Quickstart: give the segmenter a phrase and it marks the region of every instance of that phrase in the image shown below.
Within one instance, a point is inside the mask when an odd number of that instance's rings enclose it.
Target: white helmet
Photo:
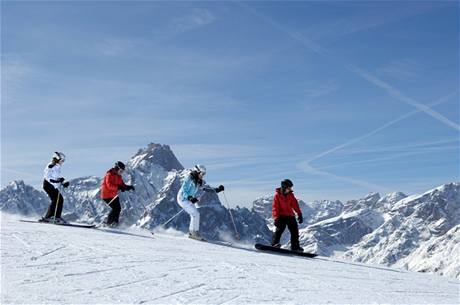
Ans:
[[[204,176],[206,173],[206,167],[203,165],[198,165],[200,164],[196,165],[195,164],[194,170],[196,170],[198,172],[203,174]]]
[[[55,152],[53,155],[53,159],[55,159],[59,162],[64,162],[66,157],[64,153],[60,152]]]

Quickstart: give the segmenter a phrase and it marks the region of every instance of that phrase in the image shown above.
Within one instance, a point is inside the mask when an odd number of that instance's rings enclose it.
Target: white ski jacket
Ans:
[[[50,180],[56,181],[60,178],[62,177],[61,172],[61,166],[60,164],[56,164],[50,163],[45,167],[44,172],[44,179],[54,186],[57,190],[60,184],[60,183],[53,182]]]

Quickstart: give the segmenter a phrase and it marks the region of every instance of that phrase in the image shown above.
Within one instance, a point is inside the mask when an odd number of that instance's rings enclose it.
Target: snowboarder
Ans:
[[[111,169],[107,171],[101,184],[101,197],[107,204],[111,209],[106,221],[105,225],[110,227],[114,227],[118,226],[121,209],[118,192],[119,190],[123,192],[126,191],[135,190],[135,187],[131,185],[126,185],[123,180],[121,175],[125,169],[125,165],[122,161],[117,161]]]
[[[272,210],[272,215],[276,229],[273,235],[272,242],[272,246],[277,247],[281,247],[280,242],[281,237],[287,225],[291,235],[291,250],[303,252],[303,248],[300,247],[299,242],[299,232],[297,222],[295,217],[294,210],[297,215],[299,224],[303,223],[302,211],[300,210],[298,202],[293,193],[293,185],[292,180],[286,179],[281,182],[281,188],[277,188],[274,196]]]
[[[203,178],[206,173],[206,168],[202,165],[195,165],[195,166],[190,173],[184,180],[180,189],[177,196],[177,201],[180,206],[189,214],[191,218],[189,228],[189,237],[194,239],[203,240],[203,239],[199,233],[200,218],[200,214],[195,204],[200,200],[196,197],[199,191],[206,191],[211,190],[217,193],[225,190],[223,184],[216,188],[211,188],[207,186]]]
[[[63,197],[60,192],[59,189],[61,185],[65,188],[69,187],[69,182],[64,180],[66,179],[61,176],[61,167],[65,160],[65,155],[61,152],[55,152],[50,163],[45,167],[44,171],[44,175],[43,188],[50,198],[51,202],[47,211],[45,215],[38,221],[46,222],[67,223],[61,217],[64,201]]]

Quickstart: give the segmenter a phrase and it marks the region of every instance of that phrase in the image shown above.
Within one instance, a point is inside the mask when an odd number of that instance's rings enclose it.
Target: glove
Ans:
[[[214,189],[216,193],[218,193],[222,191],[224,191],[224,186],[222,185],[218,185],[220,186]]]
[[[189,196],[191,197],[189,197],[190,199],[188,200],[194,204],[198,202],[199,200],[197,198]]]
[[[122,192],[126,191],[126,187],[124,185],[120,185],[119,184],[118,189]]]
[[[63,183],[65,180],[66,179],[62,177],[56,180],[60,183]]]
[[[298,220],[299,224],[302,224],[303,222],[303,218],[302,214],[299,214],[298,216]]]
[[[274,224],[277,228],[279,225],[279,221],[280,223],[279,218],[275,218],[274,220]]]
[[[65,182],[61,185],[65,188],[67,188],[68,187],[70,183],[67,181],[68,182]]]
[[[127,191],[132,190],[134,191],[135,189],[135,187],[131,185],[127,185],[126,188]]]

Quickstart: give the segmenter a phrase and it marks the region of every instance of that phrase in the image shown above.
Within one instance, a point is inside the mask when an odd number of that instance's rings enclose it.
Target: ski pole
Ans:
[[[113,197],[109,203],[106,203],[106,205],[110,207],[110,204],[120,195],[117,194],[114,198]],[[104,202],[105,204],[105,201]]]
[[[168,224],[180,214],[185,210],[182,209],[167,221],[163,224],[161,226],[163,227],[167,225]]]
[[[237,230],[235,222],[232,214],[231,209],[226,196],[224,190],[222,193],[227,205],[229,213],[230,213],[231,218],[234,228],[236,234],[235,236],[237,240],[240,240],[240,236]]]

